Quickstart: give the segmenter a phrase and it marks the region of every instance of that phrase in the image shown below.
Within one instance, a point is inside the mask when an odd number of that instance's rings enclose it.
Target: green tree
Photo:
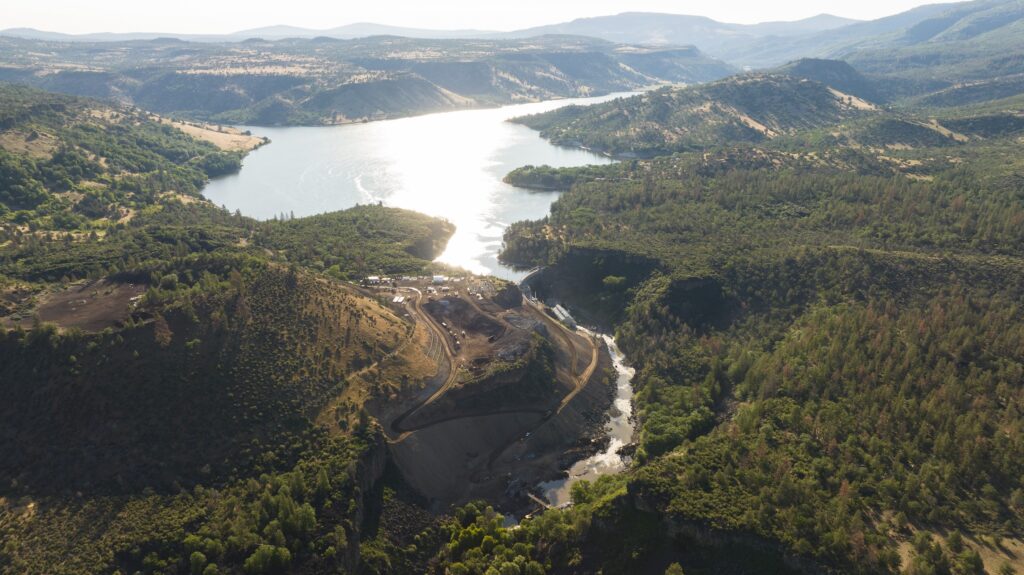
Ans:
[[[244,571],[250,575],[269,575],[283,573],[287,570],[291,563],[292,559],[291,553],[287,548],[277,546],[262,544],[245,561],[243,565]]]
[[[207,564],[207,557],[202,552],[196,551],[190,554],[190,567],[192,575],[202,575]]]
[[[682,568],[679,563],[673,563],[665,570],[665,575],[684,575],[684,572]]]

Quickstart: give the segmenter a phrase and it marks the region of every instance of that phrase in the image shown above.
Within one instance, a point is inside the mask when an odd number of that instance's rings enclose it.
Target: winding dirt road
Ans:
[[[423,322],[441,344],[443,353],[438,362],[438,375],[446,371],[444,381],[435,392],[423,401],[418,403],[400,415],[391,422],[390,428],[399,434],[395,439],[389,439],[389,443],[398,443],[403,441],[418,429],[424,428],[404,428],[402,424],[406,418],[443,396],[454,384],[457,378],[457,368],[455,360],[455,354],[446,333],[422,307],[422,292],[415,288],[402,288],[416,293],[416,297],[411,301],[410,308],[417,320]]]
[[[424,407],[436,401],[452,388],[457,378],[455,355],[446,333],[426,311],[422,309],[422,293],[416,288],[403,288],[417,293],[410,306],[418,321],[422,321],[443,343],[443,361],[447,363],[447,375],[442,385],[426,399],[416,404],[393,420],[390,425],[391,431],[400,434],[388,441],[392,443],[400,443],[417,431],[455,420],[495,415],[528,414],[541,414],[544,422],[558,414],[584,389],[596,370],[599,363],[600,344],[590,335],[586,338],[591,350],[590,361],[582,374],[578,374],[578,350],[572,338],[576,335],[563,325],[555,321],[546,314],[540,304],[527,298],[527,306],[546,323],[551,326],[570,351],[571,358],[570,371],[573,378],[573,390],[563,398],[556,410],[530,409],[493,410],[481,412],[463,413],[446,417],[417,426],[407,427],[402,424],[406,419]],[[439,374],[444,368],[439,365]],[[484,312],[474,305],[477,311]]]
[[[582,374],[578,374],[578,354],[576,346],[572,339],[576,336],[583,337],[579,333],[569,330],[566,326],[550,317],[544,310],[541,304],[530,298],[524,298],[528,306],[549,325],[555,330],[571,351],[571,370],[574,381],[574,389],[562,399],[556,413],[560,413],[585,387],[598,367],[600,346],[592,335],[587,332],[585,338],[588,342],[591,350],[591,355],[589,363]]]

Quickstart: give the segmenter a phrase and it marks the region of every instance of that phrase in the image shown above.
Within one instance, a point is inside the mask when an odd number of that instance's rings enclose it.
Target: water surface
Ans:
[[[626,468],[629,461],[618,453],[620,449],[631,442],[634,431],[634,421],[632,417],[632,399],[633,395],[632,380],[635,370],[625,364],[625,358],[612,337],[603,334],[604,340],[612,357],[616,374],[616,395],[609,413],[609,420],[606,426],[609,442],[605,450],[578,462],[568,469],[568,478],[542,483],[539,487],[550,504],[560,506],[571,502],[571,488],[573,484],[583,480],[592,481],[603,475],[618,473]]]
[[[444,218],[456,224],[457,230],[439,261],[480,273],[520,280],[521,275],[496,262],[504,228],[512,222],[545,217],[558,193],[523,191],[500,181],[509,171],[527,164],[563,167],[612,162],[608,158],[583,150],[554,147],[529,128],[506,122],[510,118],[554,109],[571,104],[593,104],[625,95],[619,94],[598,98],[572,99],[508,106],[495,109],[457,111],[402,119],[332,127],[247,128],[257,135],[270,137],[272,143],[247,155],[240,173],[211,181],[203,193],[217,204],[255,218],[268,219],[280,214],[311,215],[377,202]]]

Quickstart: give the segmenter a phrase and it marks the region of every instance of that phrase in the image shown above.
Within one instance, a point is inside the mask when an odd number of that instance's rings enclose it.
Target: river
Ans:
[[[615,94],[603,97],[549,101],[496,108],[439,113],[401,119],[331,127],[243,128],[271,139],[271,144],[248,154],[239,173],[210,181],[203,194],[215,203],[258,219],[269,219],[281,214],[293,214],[298,217],[349,208],[355,205],[381,202],[385,205],[409,209],[450,220],[458,229],[438,261],[478,272],[516,281],[524,275],[497,263],[504,228],[512,222],[545,217],[558,193],[521,190],[503,183],[502,178],[513,169],[527,164],[563,167],[609,163],[609,158],[586,151],[554,146],[539,137],[537,131],[505,121],[513,117],[542,112],[573,104],[594,104],[629,94]]]
[[[568,471],[568,478],[542,483],[539,487],[549,503],[557,507],[571,502],[571,488],[574,483],[585,480],[593,480],[602,475],[614,474],[624,470],[629,461],[619,454],[619,450],[631,442],[634,431],[634,422],[632,418],[632,400],[633,396],[632,379],[635,373],[633,369],[625,364],[625,357],[618,348],[613,337],[602,335],[611,355],[616,373],[616,395],[609,413],[609,420],[605,427],[610,441],[604,450],[574,464]]]

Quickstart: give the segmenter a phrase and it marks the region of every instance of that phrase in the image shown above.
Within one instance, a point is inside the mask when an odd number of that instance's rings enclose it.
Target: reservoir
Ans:
[[[515,221],[545,217],[558,193],[521,190],[503,183],[502,178],[513,169],[527,164],[565,167],[612,162],[607,158],[589,151],[552,146],[535,131],[506,121],[511,118],[550,110],[572,104],[594,104],[630,94],[613,94],[606,97],[562,100],[507,106],[501,108],[448,112],[401,119],[331,127],[249,128],[255,135],[269,137],[272,143],[247,155],[240,173],[211,181],[203,193],[213,202],[251,217],[267,219],[284,214],[298,217],[346,209],[358,204],[379,203],[448,219],[458,228],[438,261],[480,273],[518,281],[522,275],[497,263],[504,228]]]

